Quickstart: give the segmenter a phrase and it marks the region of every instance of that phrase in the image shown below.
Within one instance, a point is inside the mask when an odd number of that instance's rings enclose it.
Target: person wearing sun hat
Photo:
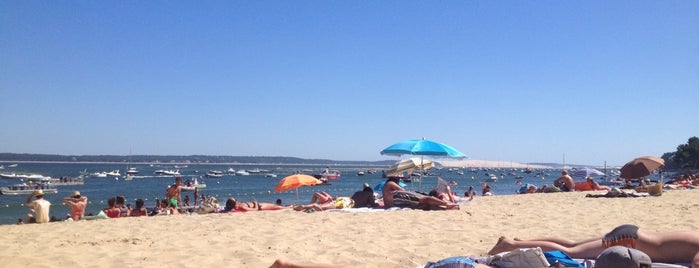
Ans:
[[[71,211],[71,217],[73,221],[77,221],[81,219],[85,213],[85,209],[87,204],[87,197],[81,195],[79,191],[74,191],[70,197],[64,197],[63,202],[69,206]]]
[[[46,223],[50,221],[49,212],[51,203],[43,198],[44,194],[43,190],[39,189],[34,191],[29,195],[25,204],[34,210],[34,215],[28,215],[27,223]],[[33,197],[36,200],[32,200]]]

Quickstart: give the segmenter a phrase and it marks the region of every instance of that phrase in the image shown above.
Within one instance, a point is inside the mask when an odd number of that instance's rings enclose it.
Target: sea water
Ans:
[[[368,183],[373,187],[384,181],[381,171],[389,166],[357,166],[335,165],[328,168],[341,171],[340,179],[330,181],[331,185],[300,187],[297,192],[293,190],[279,193],[273,191],[280,179],[298,172],[309,174],[321,173],[327,166],[256,164],[190,164],[185,167],[180,166],[179,170],[184,182],[195,177],[200,181],[206,183],[206,188],[200,189],[200,195],[213,196],[223,205],[230,196],[242,201],[253,201],[273,203],[280,198],[284,204],[305,204],[309,202],[313,193],[317,191],[324,191],[333,196],[350,196],[356,191],[361,190],[364,183]],[[49,215],[65,220],[70,208],[62,203],[62,197],[68,197],[75,189],[88,198],[89,202],[85,213],[96,214],[107,206],[107,200],[118,195],[125,195],[128,204],[134,205],[137,198],[143,199],[147,208],[155,207],[155,200],[164,198],[167,187],[174,183],[174,177],[155,174],[155,170],[174,170],[178,168],[170,164],[128,164],[139,171],[132,180],[125,180],[127,165],[122,163],[118,164],[68,163],[20,163],[17,167],[1,169],[0,173],[31,174],[39,174],[56,178],[61,177],[78,177],[83,170],[91,173],[116,170],[120,170],[122,176],[117,178],[113,177],[99,178],[89,177],[84,179],[84,185],[72,186],[58,186],[58,194],[47,194],[44,198],[52,203]],[[479,196],[484,182],[488,183],[496,195],[513,195],[520,187],[520,183],[529,183],[539,186],[552,183],[560,173],[550,170],[525,173],[520,170],[504,169],[493,169],[461,170],[463,174],[443,168],[429,170],[428,174],[419,182],[408,183],[406,189],[423,192],[428,192],[437,185],[437,176],[455,184],[450,187],[454,193],[461,196],[472,185]],[[15,224],[19,218],[24,219],[29,210],[23,204],[27,199],[27,195],[0,195],[0,224]],[[237,170],[250,170],[254,169],[267,170],[259,173],[252,173],[248,176],[237,176],[226,172],[230,168]],[[0,187],[26,182],[19,179],[0,179]],[[210,170],[224,171],[224,175],[219,178],[206,178],[205,173]],[[499,178],[496,182],[488,181],[487,173],[493,173]],[[182,191],[181,196],[184,201],[186,195],[193,199],[193,192]],[[266,173],[275,173],[277,177],[265,177]],[[375,174],[369,174],[367,170],[376,170]],[[358,175],[361,170],[365,175]]]

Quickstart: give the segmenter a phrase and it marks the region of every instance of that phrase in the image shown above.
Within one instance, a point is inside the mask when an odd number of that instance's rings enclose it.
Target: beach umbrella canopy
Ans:
[[[380,152],[383,155],[391,155],[395,156],[410,155],[433,156],[439,156],[459,158],[465,158],[466,156],[461,152],[450,146],[436,141],[427,140],[423,139],[409,140],[398,142],[386,148]]]
[[[289,176],[285,177],[278,182],[274,189],[275,192],[280,192],[295,189],[297,197],[297,202],[299,199],[299,193],[298,188],[305,186],[311,186],[324,183],[312,176],[304,174],[294,174]]]
[[[590,168],[581,168],[583,169],[579,169],[574,172],[573,173],[573,177],[578,177],[582,178],[593,177],[605,176],[605,173],[602,172],[596,169]]]
[[[621,171],[620,177],[627,179],[634,179],[641,178],[647,176],[651,174],[656,170],[664,166],[664,160],[661,158],[649,156],[642,156],[634,159],[627,163],[621,168],[620,173]]]
[[[407,140],[396,143],[386,148],[379,153],[385,155],[401,156],[406,155],[417,155],[421,156],[421,161],[423,161],[422,156],[444,157],[461,158],[466,158],[466,155],[454,148],[448,145],[439,142],[423,139]],[[420,190],[422,181],[421,179],[418,188]]]
[[[434,167],[434,163],[431,161],[418,158],[409,158],[407,159],[401,160],[392,165],[390,168],[385,171],[385,176],[397,176],[403,174],[405,171],[409,174],[416,170],[426,170],[430,168]]]
[[[310,186],[320,184],[323,182],[312,176],[303,174],[295,174],[282,178],[275,187],[274,190],[276,192],[289,191],[287,190],[297,189],[302,186]]]

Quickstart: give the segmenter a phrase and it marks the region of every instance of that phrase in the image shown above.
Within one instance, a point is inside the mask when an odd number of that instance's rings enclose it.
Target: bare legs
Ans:
[[[589,240],[583,243],[577,243],[577,245],[570,247],[565,246],[551,241],[537,240],[518,241],[509,238],[501,237],[496,244],[488,253],[489,255],[493,255],[504,252],[513,250],[519,248],[528,248],[539,247],[544,251],[559,250],[574,258],[595,258],[603,251],[601,239]],[[571,241],[561,241],[568,243]]]

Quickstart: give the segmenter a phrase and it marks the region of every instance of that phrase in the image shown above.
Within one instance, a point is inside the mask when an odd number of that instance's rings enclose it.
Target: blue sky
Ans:
[[[379,154],[380,150],[398,141],[423,137],[449,144],[474,159],[525,162],[563,162],[594,165],[620,165],[639,155],[662,155],[699,134],[699,6],[690,1],[211,1],[0,1],[0,152],[64,154],[139,154],[281,156],[343,160],[379,160],[396,158]]]

